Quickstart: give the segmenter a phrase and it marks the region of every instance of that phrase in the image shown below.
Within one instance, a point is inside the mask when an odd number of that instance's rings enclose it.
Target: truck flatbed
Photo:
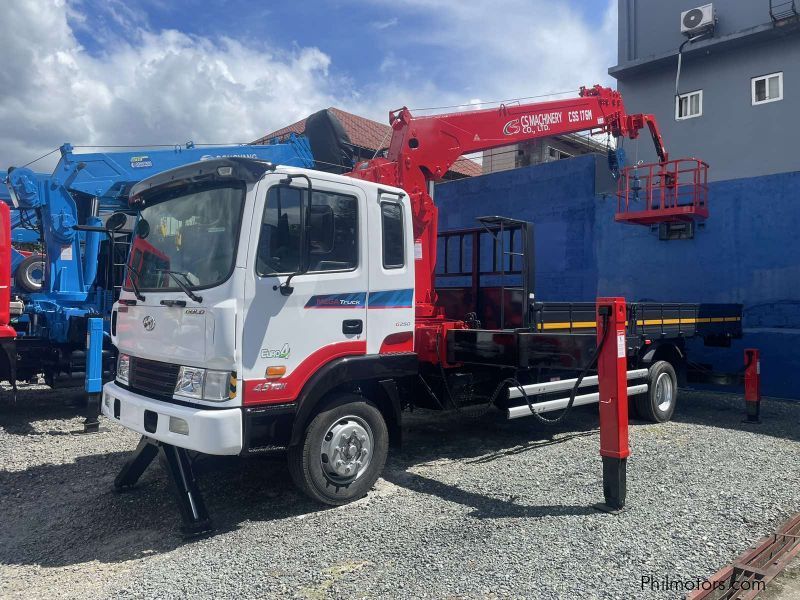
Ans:
[[[594,302],[539,302],[535,293],[534,226],[528,222],[502,217],[479,217],[480,227],[440,232],[439,241],[443,256],[437,275],[437,292],[440,304],[448,318],[463,318],[470,328],[449,330],[446,338],[447,362],[451,364],[480,365],[525,369],[582,370],[596,348],[596,307]],[[700,336],[708,346],[729,346],[732,339],[742,338],[742,306],[738,304],[654,302],[647,301],[627,303],[627,357],[632,368],[648,365],[661,352],[678,353],[682,361],[685,339]]]
[[[447,342],[448,362],[514,367],[522,369],[540,367],[571,369],[581,369],[596,348],[595,303],[556,302],[533,305],[531,322],[528,327],[508,329],[459,329],[449,331]],[[725,346],[742,335],[741,322],[742,306],[737,304],[660,303],[628,303],[627,352],[630,361],[635,364],[649,352],[665,342],[682,347],[684,339],[701,336],[708,345]],[[506,293],[517,291],[507,289]]]

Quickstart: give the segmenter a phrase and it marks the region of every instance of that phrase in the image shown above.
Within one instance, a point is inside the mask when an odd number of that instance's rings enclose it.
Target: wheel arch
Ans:
[[[641,360],[642,365],[648,368],[659,361],[665,361],[671,364],[676,373],[679,385],[685,385],[687,374],[687,363],[685,347],[683,343],[678,343],[672,340],[666,340],[662,341],[654,342],[642,357]]]
[[[400,444],[401,420],[401,405],[396,383],[397,379],[417,374],[418,362],[416,353],[398,353],[390,354],[342,357],[329,362],[310,378],[303,388],[297,400],[297,407],[290,437],[289,445],[299,444],[306,426],[326,403],[333,392],[342,391],[360,392],[377,406],[385,419],[390,438],[390,445],[395,447]]]

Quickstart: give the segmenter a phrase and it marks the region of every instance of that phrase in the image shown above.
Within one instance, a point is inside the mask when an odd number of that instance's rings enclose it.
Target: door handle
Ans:
[[[351,320],[344,320],[342,326],[342,330],[344,334],[361,334],[363,331],[363,321],[360,319],[353,319]]]

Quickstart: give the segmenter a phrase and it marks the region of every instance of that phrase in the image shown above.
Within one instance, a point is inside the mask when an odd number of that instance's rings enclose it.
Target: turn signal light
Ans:
[[[266,378],[279,378],[284,376],[286,371],[286,366],[268,366],[266,372]]]

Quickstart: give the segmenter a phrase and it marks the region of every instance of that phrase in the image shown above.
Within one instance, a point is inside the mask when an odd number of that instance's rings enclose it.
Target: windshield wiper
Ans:
[[[130,277],[131,286],[135,296],[140,302],[145,302],[146,298],[139,290],[137,282],[140,276],[140,273],[130,265],[127,265],[128,271],[136,277]]]
[[[171,277],[182,291],[192,300],[198,303],[202,303],[202,297],[194,293],[178,276],[179,275],[184,277],[186,281],[191,284],[186,274],[182,272],[174,271],[167,269],[160,269],[155,272],[165,273]]]

